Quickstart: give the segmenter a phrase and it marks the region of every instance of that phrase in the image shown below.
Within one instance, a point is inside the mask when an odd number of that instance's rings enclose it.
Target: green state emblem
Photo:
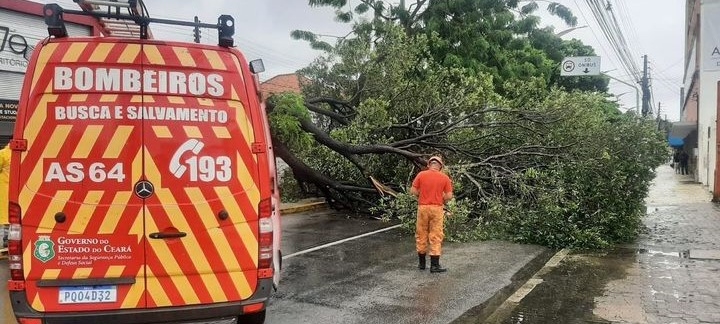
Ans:
[[[51,260],[55,257],[54,243],[49,236],[39,236],[38,240],[35,243],[34,256],[39,260],[44,263]]]

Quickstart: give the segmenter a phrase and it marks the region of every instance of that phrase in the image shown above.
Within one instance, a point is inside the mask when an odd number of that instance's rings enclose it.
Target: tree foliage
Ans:
[[[397,5],[391,5],[379,0],[363,0],[353,9],[346,1],[328,0],[314,0],[309,3],[314,6],[328,6],[336,9],[336,20],[343,22],[354,22],[354,30],[372,30],[381,34],[384,25],[389,22],[402,26],[410,36],[421,33],[437,36],[431,44],[428,54],[433,56],[437,62],[448,67],[461,67],[491,75],[498,93],[505,93],[503,86],[507,80],[527,80],[541,76],[550,87],[556,85],[570,90],[577,89],[606,92],[609,79],[598,76],[576,78],[569,82],[566,78],[559,78],[559,66],[563,58],[569,56],[594,56],[594,50],[577,40],[564,40],[557,36],[551,28],[539,28],[540,17],[533,15],[540,7],[537,1],[521,2],[514,0],[452,0],[442,1],[416,0],[407,5],[402,1]],[[567,7],[557,2],[549,2],[547,12],[560,18],[570,27],[577,26],[577,19]],[[293,38],[309,40],[306,31],[294,31]],[[317,40],[311,39],[312,48],[321,48],[328,43],[318,44]]]
[[[370,19],[357,21],[351,35],[326,46],[313,33],[297,32],[292,33],[326,52],[300,73],[309,81],[302,93],[271,96],[268,106],[277,155],[290,165],[295,178],[305,187],[315,187],[333,206],[382,214],[389,218],[399,218],[408,228],[413,228],[415,201],[406,194],[408,184],[432,154],[442,154],[448,163],[447,171],[455,181],[456,200],[449,205],[454,216],[447,223],[448,239],[503,238],[552,246],[596,247],[634,237],[653,168],[661,163],[665,150],[662,137],[645,121],[633,115],[621,114],[616,105],[607,101],[596,79],[568,81],[559,78],[555,60],[566,52],[591,53],[592,49],[576,41],[563,41],[553,35],[551,29],[539,29],[530,14],[537,6],[518,7],[517,1],[483,0],[416,1],[408,7],[393,6],[381,1],[365,0],[350,10],[344,0],[310,0],[311,6],[333,6],[343,22],[368,14]],[[564,9],[554,8],[557,14],[567,15]]]

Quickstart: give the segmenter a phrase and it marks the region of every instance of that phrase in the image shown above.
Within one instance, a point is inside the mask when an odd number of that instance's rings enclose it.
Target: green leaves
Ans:
[[[557,2],[552,2],[554,3],[549,4],[547,8],[548,12],[560,18],[569,26],[573,27],[577,26],[577,19],[569,8]]]
[[[336,18],[334,19],[338,22],[345,23],[351,22],[353,18],[353,13],[349,11],[346,11],[336,10],[335,15],[336,13]]]
[[[445,223],[449,241],[497,238],[556,247],[596,248],[634,238],[643,210],[642,202],[653,175],[652,169],[663,161],[666,151],[663,139],[654,126],[632,115],[622,114],[602,93],[608,84],[603,78],[559,78],[558,62],[565,56],[595,54],[592,48],[577,41],[565,41],[556,36],[552,28],[539,29],[539,17],[530,15],[539,8],[534,1],[519,9],[525,16],[516,16],[518,1],[486,0],[413,1],[406,7],[369,0],[350,6],[343,0],[313,0],[311,5],[335,8],[339,22],[353,22],[353,33],[331,45],[309,31],[293,31],[292,38],[304,40],[325,53],[300,72],[310,83],[303,87],[303,95],[284,94],[271,98],[270,118],[274,135],[290,147],[292,152],[324,177],[332,178],[337,187],[372,188],[368,175],[400,194],[396,199],[378,198],[373,189],[357,192],[343,191],[332,199],[356,198],[362,207],[374,206],[373,211],[400,220],[409,231],[414,229],[416,203],[412,196],[402,194],[417,172],[421,158],[438,153],[444,156],[454,183],[457,200],[449,205],[453,216]],[[547,9],[574,24],[570,10],[555,2]],[[327,183],[320,183],[323,189],[330,190]]]
[[[300,124],[300,119],[310,119],[309,113],[303,103],[303,96],[291,93],[275,94],[269,98],[269,102],[273,109],[269,114],[269,119],[271,128],[274,134],[287,145],[298,150],[308,149],[312,145],[313,141],[312,137],[301,129]]]
[[[590,249],[606,247],[611,244],[633,240],[637,235],[641,218],[644,214],[644,198],[654,175],[652,170],[663,162],[667,154],[667,148],[654,123],[629,114],[620,114],[615,106],[600,95],[576,92],[570,93],[553,89],[549,95],[533,89],[541,84],[514,82],[517,93],[533,94],[522,100],[511,100],[509,105],[523,107],[520,117],[500,112],[485,117],[506,126],[493,130],[477,128],[474,132],[456,132],[452,138],[453,149],[461,150],[476,146],[488,154],[507,155],[521,147],[552,146],[556,148],[541,151],[548,155],[518,155],[490,160],[487,165],[448,153],[448,161],[455,161],[447,166],[455,183],[456,195],[464,200],[455,212],[459,217],[445,227],[450,241],[494,238],[561,248],[565,247]],[[407,201],[403,200],[388,207],[395,216],[394,208],[408,211]],[[400,218],[409,230],[413,230],[414,218],[406,216]],[[480,142],[468,142],[479,135],[486,140]],[[506,168],[516,168],[514,172],[508,172]]]
[[[537,3],[535,2],[530,2],[530,3],[522,7],[521,8],[521,13],[527,15],[532,13],[538,9],[539,7]]]
[[[600,95],[554,92],[540,103],[540,109],[549,113],[556,111],[562,118],[537,139],[545,142],[577,144],[569,147],[563,157],[539,171],[534,168],[525,170],[524,177],[516,185],[531,189],[517,200],[511,196],[497,196],[493,201],[494,208],[488,210],[495,220],[492,224],[497,232],[504,233],[513,240],[555,247],[600,248],[609,244],[631,240],[636,236],[639,223],[644,211],[643,201],[653,175],[652,170],[662,163],[666,155],[665,145],[654,124],[631,115],[620,115],[615,108],[609,110],[608,103]],[[552,107],[563,107],[559,111]]]
[[[347,0],[308,0],[309,5],[313,7],[325,6],[329,6],[337,8],[339,8],[343,7],[347,4]]]
[[[322,41],[318,40],[317,35],[314,33],[308,31],[298,30],[293,30],[291,33],[291,38],[298,40],[303,40],[308,41],[313,49],[320,50],[326,52],[332,51],[333,47],[329,43]]]
[[[309,31],[299,30],[294,30],[291,32],[291,36],[293,39],[300,40],[304,40],[310,42],[312,42],[317,40],[317,36],[313,33]]]
[[[361,3],[355,7],[355,13],[359,14],[363,14],[370,10],[370,6],[365,3]]]

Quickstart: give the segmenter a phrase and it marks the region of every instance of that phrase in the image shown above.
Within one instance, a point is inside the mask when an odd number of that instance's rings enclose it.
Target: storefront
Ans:
[[[18,103],[23,81],[33,49],[39,41],[49,37],[42,13],[43,4],[25,0],[0,0],[0,148],[6,144],[14,128]],[[98,33],[95,21],[88,17],[73,17],[66,15],[68,35],[81,36],[93,35]]]

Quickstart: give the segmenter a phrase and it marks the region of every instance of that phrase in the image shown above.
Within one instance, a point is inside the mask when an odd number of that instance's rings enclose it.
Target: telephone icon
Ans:
[[[198,155],[204,146],[205,144],[196,139],[190,139],[182,144],[174,154],[171,160],[169,169],[172,174],[176,177],[181,178],[187,170],[187,166],[183,165],[181,162],[182,155],[188,152],[192,152],[193,154]]]

